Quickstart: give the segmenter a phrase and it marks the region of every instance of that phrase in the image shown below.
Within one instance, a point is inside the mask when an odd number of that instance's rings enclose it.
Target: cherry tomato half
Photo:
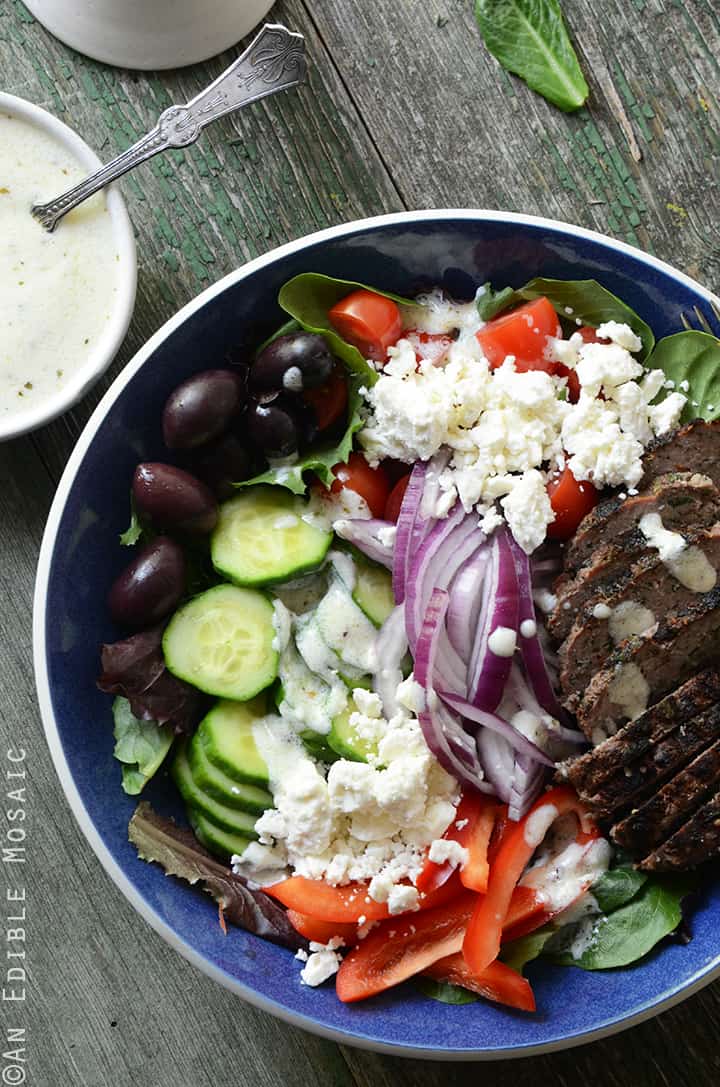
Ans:
[[[402,320],[398,306],[393,300],[365,289],[358,289],[339,301],[329,310],[328,317],[331,324],[344,340],[354,346],[367,358],[381,362],[386,361],[388,348],[397,342],[402,332]]]
[[[365,500],[373,516],[377,518],[383,518],[390,489],[389,482],[382,467],[371,468],[360,452],[351,452],[347,463],[341,463],[333,467],[333,474],[337,477],[330,489],[332,493],[339,493],[344,487],[352,490]]]
[[[347,407],[348,397],[347,382],[344,368],[341,363],[336,363],[329,379],[324,385],[303,391],[303,399],[311,405],[315,414],[316,424],[320,431],[327,429],[343,415]]]
[[[550,371],[553,364],[545,358],[545,350],[548,336],[561,336],[561,330],[557,315],[550,301],[542,296],[490,321],[475,334],[492,369],[501,366],[508,354],[515,357],[515,369],[520,372],[536,369]]]
[[[552,508],[555,514],[555,520],[547,526],[547,535],[555,539],[567,540],[574,534],[581,521],[595,506],[598,500],[598,493],[593,484],[587,481],[577,481],[568,466],[566,467],[556,480],[552,480],[546,485]]]
[[[607,344],[611,341],[605,338],[601,338],[597,336],[597,330],[591,326],[581,326],[576,330],[582,338],[584,343],[598,343]]]
[[[573,370],[561,363],[555,362],[552,366],[552,371],[555,376],[563,377],[567,379],[567,397],[569,402],[574,404],[578,402],[580,394],[580,384],[578,376],[575,370]]]
[[[396,481],[390,492],[386,502],[384,514],[385,519],[394,523],[398,520],[400,509],[403,499],[410,478],[409,474]]]

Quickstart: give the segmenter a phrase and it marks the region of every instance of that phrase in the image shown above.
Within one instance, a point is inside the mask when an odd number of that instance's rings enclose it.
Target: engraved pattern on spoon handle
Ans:
[[[51,232],[63,216],[90,196],[123,175],[138,164],[167,149],[184,147],[194,142],[204,128],[218,118],[264,97],[295,86],[304,79],[306,71],[303,36],[289,31],[279,24],[266,24],[244,53],[210,85],[185,105],[173,105],[163,112],[154,128],[113,160],[72,188],[44,205],[36,205],[31,209],[33,216]]]

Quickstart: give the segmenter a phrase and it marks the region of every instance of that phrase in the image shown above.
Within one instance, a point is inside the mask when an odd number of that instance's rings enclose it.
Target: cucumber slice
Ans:
[[[318,568],[322,563],[332,540],[333,535],[301,520],[306,508],[305,500],[281,487],[255,486],[242,492],[220,506],[218,522],[210,538],[211,557],[215,570],[237,585],[258,587],[288,580]]]
[[[187,757],[186,745],[182,743],[179,747],[172,765],[172,775],[184,800],[194,811],[210,820],[219,829],[232,834],[238,834],[249,839],[257,837],[254,827],[258,815],[230,808],[211,798],[197,785],[191,771]]]
[[[253,723],[265,715],[264,699],[259,698],[250,702],[242,703],[227,701],[219,701],[200,723],[193,741],[201,746],[209,761],[233,781],[263,787],[269,786],[269,773],[267,765],[257,748],[253,733]]]
[[[306,750],[310,756],[321,762],[330,763],[334,761],[338,758],[338,754],[333,748],[329,746],[328,737],[310,729],[305,729],[298,734]]]
[[[372,623],[355,602],[345,584],[339,579],[334,579],[316,610],[315,617],[319,634],[327,647],[337,655],[342,663],[338,670],[351,677],[355,668],[362,675],[374,672],[376,665],[375,647],[376,630]]]
[[[396,606],[392,588],[392,578],[389,572],[385,568],[362,559],[355,559],[356,577],[352,597],[355,602],[376,627],[381,627]]]
[[[377,743],[359,736],[356,730],[350,723],[351,714],[358,709],[353,700],[348,707],[334,718],[327,738],[327,742],[337,756],[351,761],[366,762],[369,754],[377,754]]]
[[[210,798],[229,807],[252,813],[261,814],[267,809],[273,807],[273,797],[267,790],[251,784],[237,782],[210,761],[202,744],[196,735],[187,746],[187,758],[192,776],[197,786]]]
[[[262,593],[229,585],[218,585],[195,597],[177,611],[171,619],[163,635],[163,650],[167,667],[173,674],[209,694],[242,701],[249,699],[273,682],[277,675],[278,653],[273,647],[275,635],[272,604]]]
[[[344,683],[349,687],[354,686],[356,680],[365,674],[364,670],[343,662],[335,651],[328,646],[321,633],[316,613],[298,618],[296,625],[296,645],[299,653],[310,671],[320,676],[332,685],[339,673]]]
[[[327,734],[330,729],[332,718],[343,709],[347,702],[347,691],[343,682],[336,677],[328,677],[327,681],[309,669],[292,640],[281,654],[279,672],[281,697],[277,705],[282,715],[291,718],[317,733]]]
[[[234,855],[241,855],[250,843],[250,839],[238,834],[229,833],[220,829],[200,813],[189,807],[188,817],[196,837],[205,848],[224,859],[228,859]]]

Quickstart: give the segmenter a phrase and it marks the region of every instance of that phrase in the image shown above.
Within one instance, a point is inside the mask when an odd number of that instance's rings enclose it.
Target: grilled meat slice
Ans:
[[[703,713],[680,725],[648,750],[639,760],[618,769],[612,776],[603,782],[599,791],[592,795],[582,794],[582,798],[593,811],[598,820],[606,826],[614,824],[630,807],[639,807],[661,785],[680,771],[698,754],[720,738],[720,704],[715,704]]]
[[[626,605],[626,615],[632,619],[631,608],[632,603],[653,613],[646,617],[649,629],[659,617],[680,614],[700,600],[699,594],[687,588],[670,573],[655,551],[644,555],[630,568],[630,574],[613,593],[604,596],[602,603],[612,611],[620,605]],[[611,633],[613,620],[607,618],[605,613],[594,615],[594,604],[588,604],[557,652],[560,665],[560,684],[566,698],[566,705],[579,703],[586,688],[594,675],[602,669],[616,646]],[[699,549],[716,571],[720,571],[720,523],[688,538],[688,544]],[[622,614],[622,609],[614,614],[617,621]],[[644,629],[634,633],[645,633]]]
[[[685,532],[695,523],[698,507],[714,502],[715,513],[713,520],[720,516],[720,494],[709,476],[693,472],[673,472],[657,477],[648,488],[633,497],[621,492],[603,501],[582,520],[566,551],[565,566],[566,571],[576,572],[598,548],[614,542],[621,543],[636,530],[643,515],[650,513],[660,513],[665,528]]]
[[[656,551],[648,547],[646,538],[637,527],[632,531],[624,534],[622,540],[603,544],[595,549],[585,563],[574,575],[568,572],[561,575],[554,587],[557,603],[547,619],[547,627],[552,637],[560,642],[567,637],[574,623],[585,608],[592,603],[604,602],[607,597],[615,594],[637,572],[634,567],[636,563],[657,557]],[[695,481],[687,491],[693,500],[686,506],[680,507],[685,513],[685,520],[677,524],[673,522],[671,509],[659,511],[666,527],[681,531],[685,537],[709,528],[720,519],[720,493],[714,485],[698,484],[698,480],[705,478],[690,472],[685,479]],[[650,508],[634,506],[638,521],[643,512],[651,512]]]
[[[720,671],[710,668],[692,677],[640,716],[623,727],[618,733],[591,750],[562,764],[558,772],[559,779],[569,781],[584,800],[600,791],[604,783],[614,775],[625,774],[625,769],[640,759],[671,732],[704,712],[720,700]]]
[[[614,841],[636,855],[642,856],[658,847],[678,829],[720,786],[720,740],[717,740],[670,780],[656,793],[612,829],[611,835]]]
[[[655,479],[668,472],[689,471],[701,470],[712,478],[716,485],[720,488],[720,420],[708,422],[698,419],[680,427],[671,434],[656,440],[648,446],[643,458],[644,475],[642,481],[642,486],[645,490]]]
[[[640,868],[647,871],[671,871],[684,870],[695,867],[720,855],[720,790],[712,798],[696,812],[694,816],[679,829],[664,843],[638,864]]]
[[[652,705],[695,673],[720,659],[720,585],[702,597],[682,614],[662,620],[653,636],[630,639],[612,654],[602,672],[594,676],[577,711],[578,723],[585,734],[594,744],[614,734],[625,721],[639,715],[648,705]]]

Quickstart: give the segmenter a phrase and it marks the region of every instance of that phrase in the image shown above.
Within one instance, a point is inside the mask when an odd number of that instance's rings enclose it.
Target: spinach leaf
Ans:
[[[113,756],[122,763],[122,785],[124,792],[136,796],[161,765],[172,744],[174,736],[173,729],[168,726],[159,726],[155,721],[141,720],[133,715],[128,700],[119,696],[113,702],[114,735],[116,742]]]
[[[462,1005],[478,1001],[480,997],[476,994],[468,990],[450,983],[437,981],[431,978],[419,976],[416,980],[416,986],[424,995],[439,1002],[454,1005]]]
[[[293,464],[273,467],[253,478],[236,484],[237,488],[260,484],[280,485],[299,495],[305,494],[307,484],[304,478],[304,472],[313,472],[326,486],[330,486],[334,479],[331,468],[338,463],[346,462],[352,449],[353,436],[363,423],[360,411],[359,381],[351,378],[348,389],[348,412],[349,420],[346,430],[338,444],[313,449]]]
[[[655,342],[653,331],[632,309],[595,280],[558,280],[537,277],[515,292],[518,299],[530,300],[545,296],[550,300],[561,319],[574,321],[578,319],[584,324],[594,327],[611,320],[627,324],[642,341],[643,348],[637,357],[642,361],[652,352]]]
[[[287,917],[285,909],[264,892],[250,886],[244,878],[235,874],[211,855],[199,844],[190,830],[177,826],[172,819],[159,816],[147,802],[140,802],[128,827],[128,838],[136,847],[141,859],[160,864],[167,875],[177,876],[193,885],[200,882],[205,890],[216,900],[220,908],[221,924],[226,919],[236,925],[273,942],[292,949],[307,948],[307,941],[296,932]]]
[[[580,108],[588,98],[589,90],[567,31],[558,0],[476,0],[475,15],[487,48],[506,69],[518,75],[533,89],[564,111],[569,112]]]
[[[649,879],[637,895],[624,905],[599,920],[591,943],[577,959],[566,948],[575,926],[570,926],[558,934],[558,943],[545,947],[545,955],[557,964],[578,967],[587,970],[609,969],[628,965],[644,957],[657,943],[676,929],[682,918],[681,901],[694,887],[693,878],[684,877]]]
[[[590,892],[597,902],[602,913],[609,914],[633,899],[648,880],[648,875],[634,868],[630,865],[624,865],[610,869],[603,873],[591,887]]]
[[[720,417],[720,340],[704,332],[688,330],[660,339],[647,363],[648,368],[662,369],[670,379],[674,380],[676,389],[683,380],[690,384],[687,392],[688,400],[682,419],[686,421],[699,417],[711,422]]]
[[[365,289],[393,300],[398,303],[409,305],[412,301],[390,293],[352,281],[337,279],[317,273],[302,273],[283,285],[278,296],[279,305],[306,330],[323,334],[333,354],[342,360],[350,371],[360,377],[365,385],[374,385],[378,376],[377,372],[363,357],[359,350],[342,339],[329,323],[328,312],[334,305],[353,290]]]
[[[494,291],[490,282],[486,282],[481,288],[476,300],[477,309],[481,320],[488,321],[505,309],[517,299],[516,293],[511,287],[505,287],[498,291]]]
[[[522,973],[526,964],[540,956],[549,940],[554,936],[557,930],[551,926],[547,926],[503,945],[499,956],[502,962],[519,973]]]

